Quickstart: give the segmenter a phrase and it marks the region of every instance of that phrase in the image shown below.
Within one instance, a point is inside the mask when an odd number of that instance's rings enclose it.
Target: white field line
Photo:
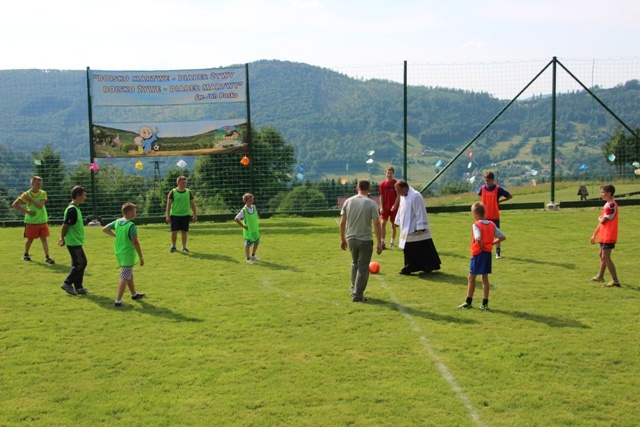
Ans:
[[[410,325],[413,331],[417,333],[422,344],[439,370],[442,376],[447,382],[458,398],[462,402],[469,412],[472,419],[480,426],[484,426],[480,418],[478,413],[469,399],[465,394],[447,367],[440,359],[431,345],[428,339],[415,321],[414,317],[409,314],[403,305],[401,305],[392,291],[379,274],[375,276],[379,283],[388,293],[391,299]]]

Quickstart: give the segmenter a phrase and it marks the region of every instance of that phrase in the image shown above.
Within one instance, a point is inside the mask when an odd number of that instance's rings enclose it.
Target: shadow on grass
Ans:
[[[178,322],[203,322],[203,319],[189,317],[175,312],[167,308],[162,307],[158,307],[146,301],[145,299],[137,301],[125,301],[122,307],[115,307],[113,298],[93,294],[88,296],[75,297],[94,303],[103,308],[111,310],[126,312],[132,312],[164,318]],[[135,305],[140,305],[143,309],[135,308]]]
[[[298,267],[280,264],[265,261],[261,260],[262,261],[255,262],[253,265],[259,266],[270,269],[275,270],[286,271],[290,271],[297,272],[301,271]]]
[[[567,269],[575,269],[577,268],[576,264],[570,263],[561,263],[538,259],[523,258],[513,257],[504,257],[509,260],[529,264],[537,264],[546,266],[550,265]]]
[[[455,252],[450,252],[442,251],[438,250],[438,254],[442,257],[448,257],[464,259],[468,260],[471,258],[467,250],[467,254],[463,255],[461,253]]]
[[[545,324],[551,327],[565,327],[585,329],[590,329],[590,327],[578,321],[570,319],[528,313],[516,311],[508,311],[493,309],[489,312],[510,316],[519,319],[523,319]]]
[[[479,322],[475,320],[455,317],[456,316],[443,315],[427,311],[418,310],[402,305],[375,298],[370,298],[366,304],[382,307],[414,317],[419,317],[438,322],[466,324],[478,324]]]
[[[438,271],[434,271],[427,273],[422,272],[419,274],[413,274],[411,275],[422,280],[438,283],[448,284],[453,285],[461,285],[465,287],[467,286],[467,276],[457,275],[443,272],[440,270]]]
[[[179,252],[184,256],[192,257],[205,260],[212,261],[219,261],[232,263],[239,264],[239,261],[235,258],[229,256],[218,254],[191,252],[187,253],[183,252]]]

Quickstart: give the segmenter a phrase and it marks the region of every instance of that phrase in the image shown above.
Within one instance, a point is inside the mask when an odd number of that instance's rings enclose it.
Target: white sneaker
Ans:
[[[496,253],[496,257],[494,258],[498,259],[501,259],[501,254]]]
[[[251,260],[256,261],[260,261],[260,260],[256,255],[252,255],[251,258]]]
[[[254,263],[253,259],[250,258],[246,260],[247,263],[252,264]]]

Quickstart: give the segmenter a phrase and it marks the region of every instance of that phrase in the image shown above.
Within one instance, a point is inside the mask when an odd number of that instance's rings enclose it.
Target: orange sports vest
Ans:
[[[492,191],[488,191],[485,184],[481,188],[481,200],[485,207],[485,219],[494,220],[499,220],[500,216],[498,204],[498,191],[499,187],[497,183]]]
[[[617,203],[613,200],[612,202],[616,207],[616,214],[612,220],[610,220],[603,224],[601,223],[599,226],[598,236],[599,236],[598,242],[606,244],[609,243],[616,243],[618,236],[618,225],[619,211]],[[602,211],[602,215],[604,215],[606,211],[606,205]]]
[[[480,221],[476,221],[474,224],[480,228],[481,234],[481,239],[482,245],[475,241],[473,237],[473,232],[471,239],[471,255],[475,256],[483,252],[492,252],[493,242],[495,238],[495,224],[492,222],[485,224]]]

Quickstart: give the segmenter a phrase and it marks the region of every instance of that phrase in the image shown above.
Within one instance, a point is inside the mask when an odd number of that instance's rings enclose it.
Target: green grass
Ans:
[[[398,275],[403,253],[395,248],[373,258],[382,265],[382,273],[370,277],[366,305],[349,302],[349,254],[340,250],[337,219],[272,218],[261,222],[263,233],[259,264],[244,263],[240,229],[234,222],[193,224],[189,242],[190,254],[169,254],[168,225],[147,225],[138,227],[147,265],[135,269],[137,288],[149,296],[139,303],[126,297],[123,309],[113,307],[119,271],[112,253],[113,240],[97,227],[87,227],[86,251],[89,261],[85,285],[94,295],[71,297],[59,289],[70,265],[66,248],[51,247],[55,266],[45,265],[39,243],[33,243],[31,264],[20,260],[23,244],[21,228],[2,228],[0,323],[0,425],[76,426],[107,425],[132,426],[263,426],[268,425],[349,426],[584,426],[637,425],[640,356],[637,253],[639,206],[621,209],[620,241],[613,255],[623,287],[609,290],[586,280],[597,272],[597,248],[589,244],[599,209],[503,212],[503,260],[495,261],[489,312],[455,309],[465,299],[471,217],[468,213],[430,215],[435,242],[444,265],[439,273],[410,277]],[[53,226],[52,243],[60,230]]]

